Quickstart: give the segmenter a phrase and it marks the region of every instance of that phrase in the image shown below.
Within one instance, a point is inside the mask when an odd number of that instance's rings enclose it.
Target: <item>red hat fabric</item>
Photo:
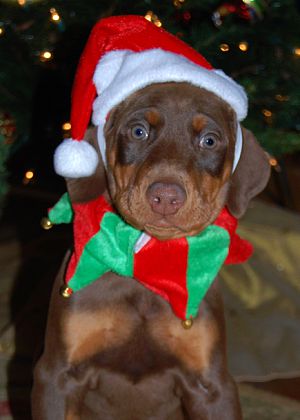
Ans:
[[[196,86],[204,88],[214,93],[228,103],[236,113],[238,122],[246,117],[248,105],[247,96],[243,88],[220,70],[213,69],[203,56],[175,36],[156,26],[141,16],[118,16],[100,20],[95,26],[92,31],[79,63],[72,92],[71,131],[72,138],[64,140],[55,151],[54,164],[56,172],[63,176],[72,178],[85,177],[93,174],[98,164],[98,158],[97,153],[93,147],[83,139],[91,117],[93,122],[98,128],[98,141],[103,160],[106,161],[105,148],[105,142],[103,130],[107,116],[110,110],[136,91],[153,83],[172,82],[189,82]],[[234,163],[236,167],[241,151],[242,138],[239,124],[237,124],[236,154]]]

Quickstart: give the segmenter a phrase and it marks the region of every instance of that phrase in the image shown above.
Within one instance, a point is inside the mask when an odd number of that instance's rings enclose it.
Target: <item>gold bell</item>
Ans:
[[[44,230],[48,230],[52,228],[53,226],[52,222],[50,221],[48,217],[43,217],[40,222],[42,227]]]
[[[187,319],[182,321],[182,325],[184,329],[190,329],[192,327],[193,323],[193,319],[191,318]]]
[[[73,291],[71,288],[66,285],[63,285],[60,289],[60,295],[65,298],[69,298],[72,295]]]

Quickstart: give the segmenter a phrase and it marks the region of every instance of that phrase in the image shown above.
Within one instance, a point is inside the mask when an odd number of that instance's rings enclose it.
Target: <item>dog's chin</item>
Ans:
[[[160,240],[168,240],[187,236],[187,233],[183,231],[176,227],[166,227],[151,225],[146,224],[143,229],[147,234]]]
[[[179,227],[163,227],[151,225],[146,224],[143,230],[149,235],[163,241],[166,240],[176,239],[185,237],[190,236],[194,236],[200,233],[206,226],[202,226],[187,230],[180,229]]]

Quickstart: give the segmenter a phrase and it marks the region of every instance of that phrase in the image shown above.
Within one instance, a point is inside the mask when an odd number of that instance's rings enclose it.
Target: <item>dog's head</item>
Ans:
[[[236,169],[232,173],[235,148],[237,123],[235,113],[227,103],[211,92],[187,83],[161,83],[151,85],[134,93],[110,112],[105,127],[108,189],[113,203],[120,214],[129,224],[158,238],[165,239],[197,234],[216,219],[222,208],[226,205],[234,216],[239,217],[245,212],[249,200],[260,192],[265,186],[269,176],[269,166],[267,157],[250,132],[243,128],[243,144],[241,156]],[[85,180],[68,182],[71,195],[90,196],[103,188],[103,177],[100,169],[97,174]],[[80,191],[84,187],[86,191]]]

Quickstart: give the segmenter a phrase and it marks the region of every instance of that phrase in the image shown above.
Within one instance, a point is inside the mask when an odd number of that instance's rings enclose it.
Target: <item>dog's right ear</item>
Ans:
[[[98,154],[99,163],[94,174],[88,177],[80,178],[66,178],[66,183],[71,202],[80,203],[86,202],[96,198],[100,195],[104,194],[107,188],[106,175],[104,166],[99,149],[97,138],[97,127],[90,127],[86,132],[84,137],[86,141],[92,145],[96,150]]]

